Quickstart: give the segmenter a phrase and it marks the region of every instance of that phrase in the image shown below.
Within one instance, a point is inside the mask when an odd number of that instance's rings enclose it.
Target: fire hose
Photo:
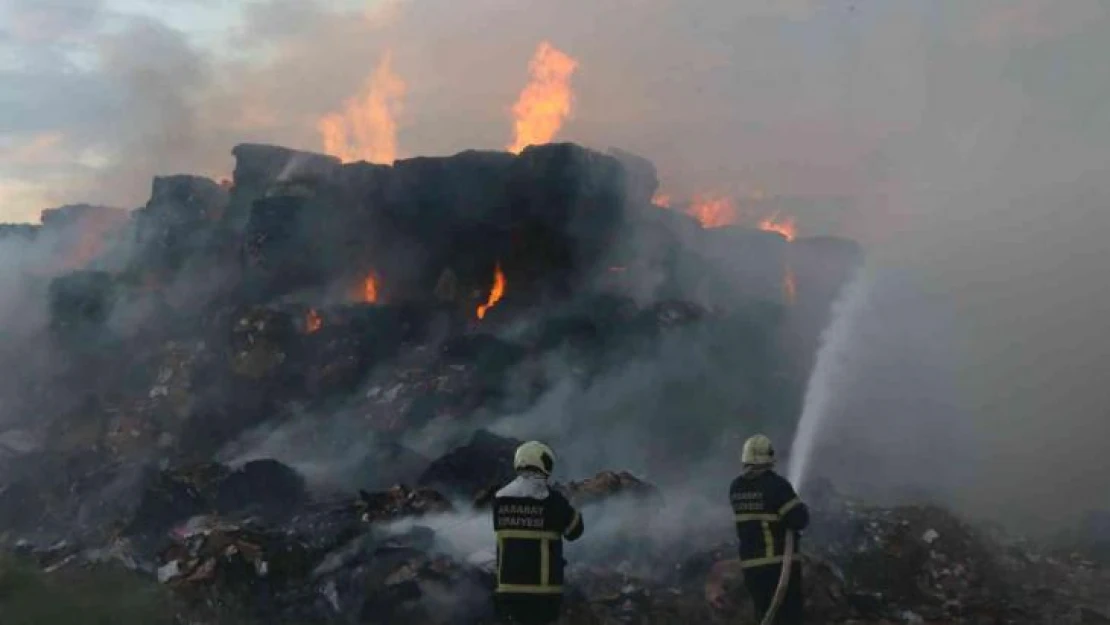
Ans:
[[[781,571],[776,590],[772,600],[761,622],[761,625],[771,625],[774,621],[777,612],[785,596],[785,593],[789,584],[795,545],[795,537],[793,531],[787,531],[785,537],[783,560]]]

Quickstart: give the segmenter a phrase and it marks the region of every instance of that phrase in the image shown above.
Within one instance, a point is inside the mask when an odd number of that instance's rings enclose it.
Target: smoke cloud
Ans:
[[[727,507],[719,505],[720,493],[710,496],[701,491],[669,491],[664,501],[655,499],[639,500],[627,497],[618,497],[582,506],[581,511],[586,530],[578,541],[565,544],[569,562],[574,566],[590,567],[611,565],[615,561],[623,562],[624,572],[632,576],[651,579],[665,579],[674,574],[676,562],[693,552],[690,543],[702,548],[732,540],[734,533]],[[419,525],[434,530],[438,547],[460,559],[479,565],[494,566],[496,557],[491,538],[491,511],[468,511],[397,521],[386,528],[385,533],[404,533]]]
[[[226,176],[233,142],[262,141],[320,150],[317,122],[357,92],[386,50],[409,88],[397,131],[398,157],[502,146],[512,139],[511,110],[537,42],[547,40],[576,59],[574,110],[558,137],[594,146],[621,146],[655,161],[667,193],[678,198],[709,191],[744,195],[753,189],[810,200],[795,210],[801,234],[840,233],[864,240],[879,278],[858,350],[850,359],[814,470],[862,489],[925,488],[975,514],[1044,524],[1110,503],[1106,366],[1110,294],[1102,269],[1110,223],[1110,130],[1107,7],[1096,0],[947,2],[646,0],[531,2],[416,0],[377,3],[261,1],[226,10],[202,0],[184,2],[166,19],[142,2],[5,0],[0,48],[0,119],[0,218],[32,221],[44,202],[88,201],[123,206],[141,204],[153,174],[181,171]],[[536,409],[566,415],[566,402],[618,402],[603,386],[587,392],[568,386]],[[865,467],[883,466],[884,485],[867,484]],[[650,454],[616,456],[647,469]],[[629,378],[607,388],[649,386]],[[635,430],[611,440],[636,440]]]

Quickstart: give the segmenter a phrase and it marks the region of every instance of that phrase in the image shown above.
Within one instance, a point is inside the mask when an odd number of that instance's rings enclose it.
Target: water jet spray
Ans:
[[[798,492],[802,492],[811,460],[833,401],[840,388],[842,377],[839,367],[850,350],[854,349],[861,329],[860,322],[861,313],[870,297],[871,285],[870,277],[861,269],[843,290],[833,305],[829,324],[822,334],[820,347],[806,389],[802,412],[790,450],[788,470],[788,478]]]

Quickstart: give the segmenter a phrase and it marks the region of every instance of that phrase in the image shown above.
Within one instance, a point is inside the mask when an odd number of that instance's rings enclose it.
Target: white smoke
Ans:
[[[618,496],[580,508],[585,529],[579,540],[563,543],[569,563],[582,566],[624,564],[626,574],[660,579],[673,572],[676,558],[693,556],[699,549],[710,549],[732,540],[735,531],[726,495],[727,483],[716,496],[700,491],[704,481],[696,480],[682,487],[664,489],[659,498],[639,499],[626,496]],[[493,560],[496,548],[491,511],[464,510],[460,512],[405,519],[388,525],[384,531],[393,534],[405,533],[416,527],[424,527],[434,531],[438,548],[458,559],[480,565],[487,565]]]

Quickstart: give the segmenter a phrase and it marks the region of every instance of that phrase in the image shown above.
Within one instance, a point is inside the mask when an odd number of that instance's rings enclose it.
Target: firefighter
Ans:
[[[563,540],[574,541],[582,535],[584,528],[582,517],[562,494],[549,486],[548,482],[554,465],[554,453],[548,446],[535,440],[521,445],[516,451],[513,463],[518,477],[496,493],[493,506],[493,520],[497,541],[497,583],[495,599],[498,611],[507,622],[528,625],[544,625],[559,619],[562,603],[564,562],[563,555]]]
[[[734,514],[739,543],[739,554],[745,585],[753,600],[757,621],[762,621],[775,595],[783,564],[784,542],[787,532],[793,532],[797,546],[799,534],[809,523],[808,507],[801,501],[788,481],[774,471],[775,453],[770,439],[763,435],[754,435],[745,442],[742,452],[743,473],[733,481],[730,487],[730,499]],[[778,624],[796,625],[803,622],[803,606],[801,564],[796,559],[791,567],[787,589],[774,621]]]

